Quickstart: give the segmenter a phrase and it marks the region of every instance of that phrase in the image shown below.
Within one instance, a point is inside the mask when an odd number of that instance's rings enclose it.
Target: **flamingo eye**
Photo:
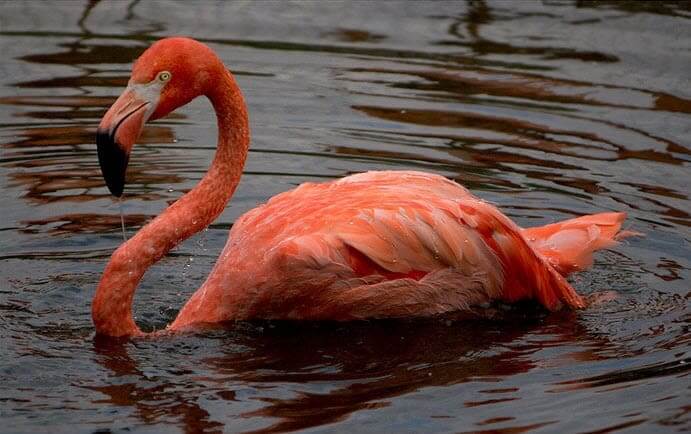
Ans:
[[[157,76],[157,80],[161,82],[167,82],[172,76],[172,74],[170,72],[166,71],[161,71],[163,72],[159,72]]]

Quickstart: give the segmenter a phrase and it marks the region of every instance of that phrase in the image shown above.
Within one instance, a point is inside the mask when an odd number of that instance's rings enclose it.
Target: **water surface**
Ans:
[[[279,2],[4,2],[0,4],[0,217],[0,431],[13,433],[326,431],[343,432],[674,432],[691,430],[689,330],[691,87],[691,5],[686,2]],[[109,196],[100,175],[94,141],[97,122],[127,82],[131,62],[155,39],[173,34],[188,34],[208,43],[235,73],[249,103],[253,141],[241,186],[221,217],[206,231],[183,244],[148,272],[136,296],[136,321],[146,330],[164,328],[209,271],[235,219],[273,195],[307,181],[322,181],[372,169],[422,169],[452,178],[499,206],[522,226],[539,225],[585,213],[616,210],[629,212],[628,227],[647,234],[598,255],[594,269],[570,279],[582,295],[613,291],[617,298],[580,312],[546,313],[532,305],[496,314],[494,319],[471,321],[434,320],[351,324],[233,324],[164,339],[117,342],[94,339],[89,308],[99,276],[112,250],[121,242],[119,204]],[[215,122],[209,103],[199,99],[173,116],[149,125],[131,157],[124,210],[129,235],[195,184],[204,174],[215,150]]]

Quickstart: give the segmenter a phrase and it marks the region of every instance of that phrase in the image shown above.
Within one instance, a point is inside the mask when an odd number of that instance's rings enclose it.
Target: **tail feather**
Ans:
[[[610,247],[616,244],[617,240],[627,237],[640,234],[630,231],[621,231],[621,226],[626,217],[626,212],[611,212],[583,216],[540,227],[523,229],[523,234],[535,250],[541,254],[559,273],[565,276],[573,272],[588,268],[592,263],[592,255],[594,251]]]

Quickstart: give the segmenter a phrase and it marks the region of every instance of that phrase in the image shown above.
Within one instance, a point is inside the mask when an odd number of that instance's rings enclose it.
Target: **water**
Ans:
[[[630,2],[451,2],[168,3],[167,2],[3,2],[0,6],[0,201],[0,405],[1,431],[15,433],[316,431],[355,432],[673,432],[691,429],[689,331],[691,74],[691,7],[690,3]],[[438,173],[461,182],[527,227],[584,213],[611,210],[628,211],[630,228],[648,234],[598,255],[595,268],[570,279],[583,295],[614,291],[617,298],[580,312],[545,313],[531,305],[497,314],[495,320],[380,322],[350,325],[236,324],[163,339],[111,342],[94,339],[89,307],[101,272],[112,250],[122,241],[120,205],[109,196],[100,176],[94,141],[97,122],[127,82],[131,62],[152,40],[171,34],[190,34],[210,44],[238,77],[249,104],[253,135],[252,148],[240,188],[222,216],[204,233],[183,244],[148,273],[136,297],[137,322],[146,330],[163,328],[208,273],[236,217],[270,197],[305,181],[322,181],[370,169],[416,169]],[[129,235],[200,180],[213,154],[217,132],[209,103],[200,99],[171,117],[149,125],[131,157],[124,213]]]

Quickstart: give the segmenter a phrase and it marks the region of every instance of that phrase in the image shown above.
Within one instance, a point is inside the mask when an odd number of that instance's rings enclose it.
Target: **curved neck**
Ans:
[[[207,173],[195,187],[140,230],[113,253],[99,284],[92,305],[92,317],[97,333],[110,336],[129,336],[142,334],[132,318],[132,305],[134,293],[145,271],[179,243],[208,226],[221,213],[232,196],[239,182],[249,148],[249,122],[244,98],[232,75],[223,68],[218,84],[206,94],[215,109],[218,127],[218,144],[214,159]]]

